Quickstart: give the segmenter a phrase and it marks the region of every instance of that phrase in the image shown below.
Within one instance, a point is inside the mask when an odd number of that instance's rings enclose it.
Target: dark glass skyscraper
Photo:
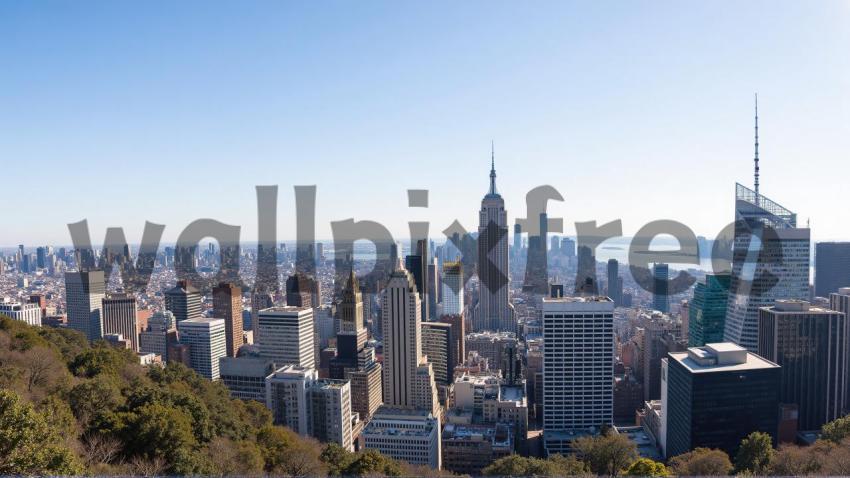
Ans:
[[[725,319],[729,294],[730,274],[707,274],[704,281],[699,282],[695,285],[693,297],[689,304],[689,325],[688,336],[689,346],[702,346],[708,343],[714,343],[723,341]]]
[[[622,282],[619,276],[619,265],[617,260],[613,258],[608,260],[607,267],[607,281],[608,295],[617,307],[622,306]]]
[[[742,439],[755,431],[768,433],[776,444],[779,410],[780,367],[739,346],[729,343],[719,343],[668,354],[668,358],[662,361],[662,417],[661,430],[663,451],[666,457],[673,457],[698,447],[717,448],[734,457]]]
[[[653,309],[663,312],[669,312],[669,299],[668,295],[669,281],[669,268],[668,264],[660,263],[656,263],[653,267],[653,281],[654,285],[653,296]]]
[[[826,423],[842,416],[845,392],[847,388],[848,340],[847,322],[844,313],[812,306],[807,301],[794,301],[778,300],[774,306],[759,309],[759,355],[781,366],[781,386],[780,399],[783,404],[796,404],[798,411],[798,430],[817,430]]]
[[[815,295],[822,297],[829,297],[829,294],[837,292],[840,287],[850,287],[850,242],[822,242],[816,244],[815,259]]]

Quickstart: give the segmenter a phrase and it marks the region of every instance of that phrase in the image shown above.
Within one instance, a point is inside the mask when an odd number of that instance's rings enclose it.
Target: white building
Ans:
[[[320,441],[327,443],[333,442],[338,444],[349,451],[354,451],[353,434],[353,419],[351,405],[351,388],[348,380],[319,379],[307,390],[309,423],[309,434]]]
[[[307,391],[318,378],[318,373],[315,369],[303,367],[296,365],[288,365],[279,369],[265,379],[266,387],[266,405],[272,412],[275,424],[287,426],[298,434],[309,435],[309,418],[307,400]]]
[[[190,346],[190,352],[191,368],[204,377],[211,380],[218,380],[220,375],[219,368],[219,358],[227,356],[225,320],[216,318],[195,318],[178,321],[178,327],[180,342]]]
[[[4,298],[2,302],[0,302],[0,314],[10,317],[11,319],[23,321],[32,326],[41,326],[41,310],[38,304],[34,303],[27,303],[13,302],[8,298]]]
[[[258,333],[256,339],[262,356],[267,358],[280,365],[287,364],[293,364],[305,368],[315,368],[315,345],[313,314],[312,308],[308,307],[279,306],[261,310],[258,314],[256,329]]]
[[[597,432],[602,425],[611,424],[613,419],[613,372],[614,344],[613,321],[614,304],[608,297],[565,297],[556,299],[543,298],[543,312],[544,357],[543,364],[543,424],[545,452],[549,454],[569,452],[569,443],[578,433]]]
[[[441,468],[440,422],[433,414],[425,410],[404,409],[382,406],[376,413],[360,435],[361,448],[377,450],[381,453],[394,459],[401,460],[414,465],[425,465],[437,470]]]

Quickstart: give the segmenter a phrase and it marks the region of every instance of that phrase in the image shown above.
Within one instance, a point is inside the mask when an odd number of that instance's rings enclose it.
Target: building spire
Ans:
[[[490,181],[490,185],[489,194],[493,195],[497,194],[496,189],[496,174],[495,170],[494,149],[494,143],[491,139],[491,162]]]
[[[759,197],[759,157],[758,122],[758,97],[756,92],[755,94],[755,120],[754,153],[754,189],[756,201],[758,205]]]

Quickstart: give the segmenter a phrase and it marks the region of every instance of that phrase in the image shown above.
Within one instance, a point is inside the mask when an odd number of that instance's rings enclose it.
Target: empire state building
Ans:
[[[496,175],[494,161],[494,153],[491,148],[490,187],[488,193],[484,196],[479,214],[478,257],[479,301],[473,313],[473,331],[486,330],[516,332],[516,323],[513,306],[509,302],[509,292],[508,233],[506,212],[503,199],[496,189]]]

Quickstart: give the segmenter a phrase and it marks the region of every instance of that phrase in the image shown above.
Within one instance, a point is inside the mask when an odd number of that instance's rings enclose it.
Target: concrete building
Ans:
[[[266,405],[272,412],[274,423],[288,427],[297,433],[303,435],[309,435],[309,419],[307,399],[307,391],[319,377],[315,369],[293,365],[285,365],[266,378]]]
[[[361,449],[374,449],[385,455],[398,460],[402,460],[413,465],[424,465],[434,469],[441,469],[441,455],[440,420],[428,410],[382,406],[373,417],[360,434]]]
[[[264,309],[259,312],[257,328],[258,336],[255,340],[259,346],[261,355],[278,364],[292,364],[311,369],[316,367],[314,344],[314,329],[312,308],[306,307],[283,306]]]
[[[349,451],[354,452],[353,431],[354,421],[352,416],[350,383],[344,380],[324,379],[319,379],[312,384],[307,391],[307,396],[309,423],[309,435],[324,443],[336,443]]]
[[[218,380],[220,375],[219,364],[219,359],[226,356],[225,320],[216,318],[197,318],[188,319],[178,322],[178,330],[181,344],[190,346],[190,356],[191,368],[204,377],[210,380]]]
[[[700,347],[693,347],[684,352],[671,353],[662,362],[662,381],[660,447],[666,457],[673,457],[699,447],[719,449],[734,457],[741,440],[754,431],[763,432],[771,436],[776,444],[778,424],[781,371],[779,366],[735,344],[729,343],[715,343]]]
[[[517,341],[516,334],[509,332],[497,332],[487,331],[467,334],[465,342],[465,349],[467,352],[476,351],[482,356],[488,359],[489,367],[491,371],[501,371],[504,376],[508,377],[515,356],[511,352],[515,354],[517,346]]]
[[[598,430],[603,426],[613,424],[613,374],[614,344],[613,321],[614,303],[606,297],[588,296],[586,297],[543,298],[544,359],[543,370],[543,420],[544,446],[546,454],[565,453],[570,450],[570,443],[578,431]]]
[[[28,303],[12,302],[10,298],[6,297],[0,303],[0,314],[5,315],[14,320],[20,320],[32,326],[41,326],[41,322],[42,314],[41,309],[38,304],[32,303]]]
[[[163,362],[169,361],[168,350],[169,345],[177,343],[178,339],[174,315],[169,311],[154,313],[148,320],[147,328],[139,333],[139,348],[141,353],[153,353],[160,356]]]
[[[105,295],[104,271],[94,270],[79,272],[65,272],[66,305],[68,320],[68,326],[72,329],[82,332],[90,341],[102,338],[103,332],[102,307],[102,301]]]
[[[774,306],[759,309],[759,340],[758,355],[781,366],[781,389],[779,398],[782,404],[795,404],[798,411],[798,426],[801,431],[819,430],[821,426],[844,415],[845,396],[848,386],[848,369],[850,333],[845,315],[840,312],[811,306],[807,301],[778,300]]]
[[[427,410],[436,416],[439,405],[431,364],[425,360],[422,353],[421,324],[421,310],[420,301],[412,275],[404,269],[398,269],[392,273],[382,296],[382,315],[384,338],[383,384],[384,388],[384,403],[393,407]]]
[[[121,334],[124,338],[130,342],[131,349],[137,352],[139,351],[138,334],[137,307],[136,298],[127,294],[110,294],[102,300],[103,326],[103,334]]]
[[[447,424],[442,431],[441,441],[443,469],[462,475],[480,476],[483,469],[497,459],[508,456],[514,452],[513,436],[511,427],[506,424],[497,424],[493,426]]]

